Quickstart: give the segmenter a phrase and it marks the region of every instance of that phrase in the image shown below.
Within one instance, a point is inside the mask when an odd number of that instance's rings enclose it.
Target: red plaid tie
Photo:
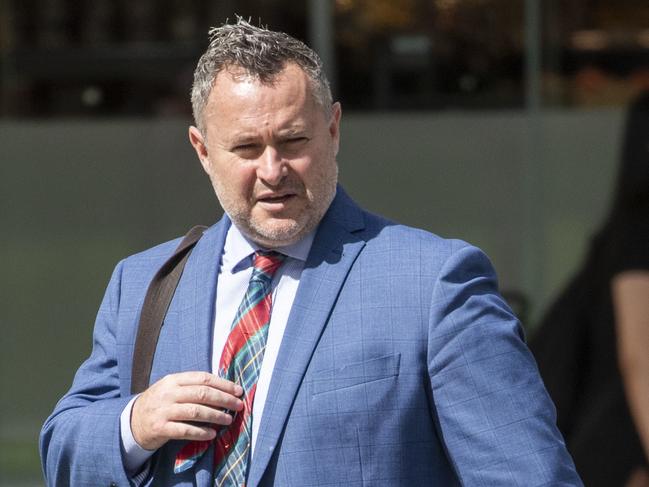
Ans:
[[[215,439],[215,486],[245,486],[250,456],[252,429],[252,410],[256,387],[264,355],[270,319],[271,301],[271,283],[274,274],[286,256],[275,252],[259,252],[255,253],[253,272],[245,295],[239,307],[219,362],[219,375],[242,386],[244,393],[242,399],[244,403],[243,409],[237,413],[232,424],[221,429]],[[210,446],[210,441],[188,443],[176,457],[174,472],[181,472],[191,468],[201,456]]]

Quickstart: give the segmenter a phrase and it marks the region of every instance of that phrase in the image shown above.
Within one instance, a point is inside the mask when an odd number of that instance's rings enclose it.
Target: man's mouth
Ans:
[[[263,206],[270,208],[283,208],[284,204],[295,198],[297,194],[290,192],[292,193],[270,194],[263,194],[257,197],[257,202]]]
[[[262,194],[257,197],[257,202],[272,203],[280,203],[285,202],[292,198],[296,196],[294,192],[285,192],[283,193],[268,193]]]
[[[273,203],[280,202],[284,202],[294,196],[292,195],[280,195],[278,196],[270,196],[259,198],[259,201]]]

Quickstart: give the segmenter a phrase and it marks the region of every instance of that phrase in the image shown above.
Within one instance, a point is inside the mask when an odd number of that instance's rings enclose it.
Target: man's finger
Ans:
[[[243,392],[243,389],[239,385],[210,373],[201,371],[191,371],[174,374],[172,376],[178,385],[184,386],[195,385],[201,385],[210,387],[227,392],[236,396],[240,396]]]
[[[191,386],[183,386],[178,392],[177,403],[187,403],[200,404],[222,409],[228,409],[238,411],[243,407],[243,401],[232,394],[204,385],[195,385]]]
[[[217,433],[216,429],[208,425],[193,424],[185,422],[168,422],[165,428],[165,435],[168,439],[200,441],[208,441],[214,439]]]
[[[169,420],[172,422],[179,422],[204,423],[208,426],[211,424],[215,425],[226,426],[231,424],[233,420],[233,416],[222,409],[218,409],[198,404],[175,404],[169,413]],[[201,426],[199,423],[195,425]]]

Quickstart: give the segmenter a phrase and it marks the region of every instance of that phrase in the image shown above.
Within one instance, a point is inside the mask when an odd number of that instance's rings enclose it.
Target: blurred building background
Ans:
[[[613,185],[625,106],[638,92],[649,88],[649,5],[646,0],[312,0],[0,0],[0,220],[2,265],[0,322],[3,346],[0,367],[0,485],[40,485],[40,471],[36,443],[41,423],[71,382],[73,372],[89,351],[93,319],[112,268],[120,258],[181,234],[195,223],[212,223],[222,213],[186,139],[191,115],[188,95],[194,66],[207,41],[207,29],[240,15],[305,40],[321,53],[343,111],[340,176],[348,191],[367,208],[403,222],[476,243],[490,255],[498,271],[502,288],[528,329],[579,262],[590,235],[603,218]]]

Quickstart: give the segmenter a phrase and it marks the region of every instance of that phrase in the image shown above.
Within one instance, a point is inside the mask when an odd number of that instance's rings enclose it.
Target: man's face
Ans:
[[[336,158],[339,139],[340,104],[334,104],[331,117],[327,117],[322,107],[315,102],[309,79],[299,67],[289,63],[271,83],[264,84],[236,70],[225,70],[218,74],[203,114],[206,134],[201,134],[196,127],[190,127],[190,140],[211,180],[221,205],[238,228],[248,237],[264,247],[279,247],[295,243],[316,227],[334,197],[337,180]]]

